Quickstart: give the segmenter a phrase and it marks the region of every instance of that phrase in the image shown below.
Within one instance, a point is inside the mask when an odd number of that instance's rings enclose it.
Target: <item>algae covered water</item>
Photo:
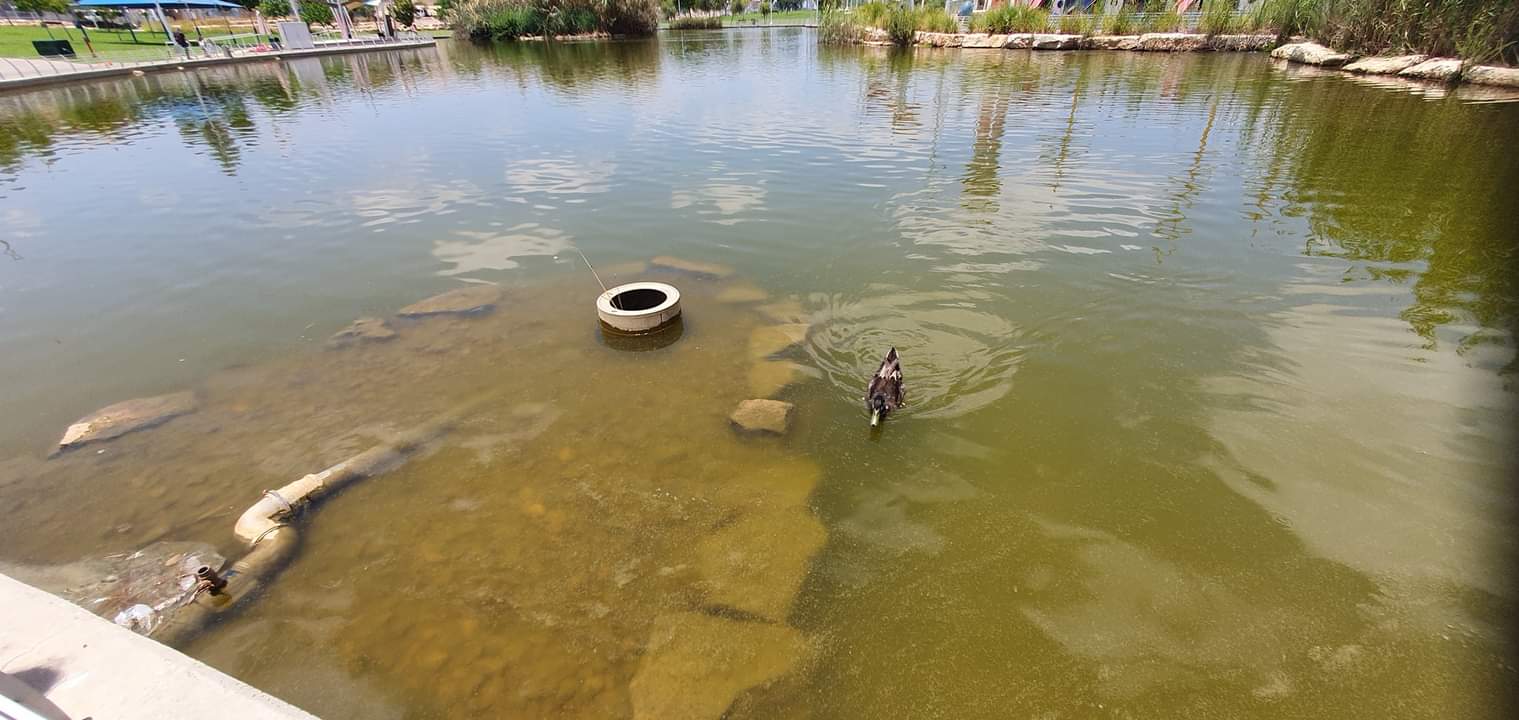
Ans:
[[[163,541],[204,543],[236,559],[232,522],[265,491],[350,457],[462,403],[486,403],[402,465],[331,498],[299,522],[300,551],[258,599],[184,648],[192,655],[326,718],[539,717],[1488,717],[1515,680],[1508,644],[1516,531],[1512,502],[1516,240],[1509,197],[1518,178],[1519,106],[1507,98],[1296,74],[1259,56],[821,49],[807,30],[670,35],[657,42],[460,46],[158,75],[0,96],[0,567],[36,577]],[[577,250],[611,283],[646,278],[677,284],[687,312],[671,344],[609,343],[595,324],[596,285]],[[192,390],[195,411],[120,438],[46,457],[70,422],[113,402]],[[860,395],[889,346],[901,352],[909,403],[872,434]],[[400,318],[397,310],[440,291],[494,282],[502,297],[489,313]],[[737,435],[728,414],[752,397],[795,404],[784,437]],[[328,337],[362,316],[383,319],[393,337],[331,347]],[[711,266],[696,274],[649,261],[662,255]]]

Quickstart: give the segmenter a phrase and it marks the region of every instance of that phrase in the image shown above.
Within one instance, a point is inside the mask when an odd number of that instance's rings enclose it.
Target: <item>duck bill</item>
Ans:
[[[872,412],[870,424],[873,428],[874,427],[878,426],[881,418],[881,414],[879,410],[873,410]]]

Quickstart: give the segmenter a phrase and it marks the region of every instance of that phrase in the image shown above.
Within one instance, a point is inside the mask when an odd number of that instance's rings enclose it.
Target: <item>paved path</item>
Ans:
[[[127,630],[59,598],[0,574],[0,693],[0,718],[5,716],[6,699],[22,704],[45,718],[116,720],[162,720],[182,718],[273,720],[318,720],[309,714],[164,645]]]

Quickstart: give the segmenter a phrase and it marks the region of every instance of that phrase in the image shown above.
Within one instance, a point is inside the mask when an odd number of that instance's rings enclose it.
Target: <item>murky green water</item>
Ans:
[[[1485,717],[1516,680],[1504,631],[1514,614],[1513,412],[1519,104],[1287,73],[1260,56],[819,50],[807,32],[691,33],[657,43],[436,49],[132,79],[0,96],[0,558],[11,565],[60,565],[168,540],[207,541],[238,557],[231,523],[261,492],[327,466],[460,402],[494,392],[500,398],[409,464],[333,498],[301,523],[302,550],[264,597],[187,648],[192,654],[327,718],[522,717],[768,717]],[[684,334],[666,349],[631,353],[601,341],[590,309],[597,287],[572,249],[583,250],[609,277],[667,279],[687,294]],[[110,402],[191,387],[202,409],[156,428],[44,461],[68,422]],[[486,317],[394,321],[395,341],[341,350],[323,349],[337,328],[472,280],[501,283],[508,300]],[[858,401],[866,377],[890,344],[902,350],[910,405],[873,436]],[[756,393],[796,402],[796,426],[784,440],[736,438],[725,416]],[[757,360],[751,333],[778,322],[811,325],[803,344]],[[640,264],[664,253],[734,267],[731,279],[689,278]],[[755,286],[766,301],[720,302]]]

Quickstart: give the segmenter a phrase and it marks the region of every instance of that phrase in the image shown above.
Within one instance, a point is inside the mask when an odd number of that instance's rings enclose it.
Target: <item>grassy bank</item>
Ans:
[[[1248,13],[1236,13],[1234,0],[1207,0],[1188,18],[1166,10],[1170,3],[1159,0],[1133,0],[1118,14],[1072,14],[1052,18],[1046,10],[1021,6],[1003,7],[972,16],[971,27],[973,32],[1004,33],[1053,32],[1087,35],[1102,33],[1116,35],[1189,29],[1211,35],[1247,32],[1273,33],[1282,38],[1301,34],[1334,48],[1363,55],[1415,53],[1462,58],[1473,62],[1519,64],[1519,3],[1514,0],[1264,0]],[[913,31],[952,31],[953,21],[939,8],[908,9],[901,3],[876,1],[859,5],[850,11],[836,10],[825,14],[821,39],[826,42],[856,40],[868,27],[884,30],[897,44],[910,44]]]
[[[79,55],[88,57],[88,52],[79,29],[53,26],[47,29],[35,25],[31,26],[0,26],[0,57],[37,58],[37,53],[32,44],[32,40],[46,40],[51,39],[68,40]],[[97,52],[104,53],[134,48],[163,47],[167,41],[163,32],[136,32],[138,42],[134,43],[130,33],[123,31],[89,30],[89,36]]]
[[[1266,0],[1259,9],[1267,24],[1282,35],[1303,34],[1334,48],[1366,55],[1409,52],[1458,57],[1476,62],[1502,62],[1519,65],[1519,4],[1512,0]]]
[[[659,16],[658,0],[460,0],[451,7],[449,16],[456,34],[480,42],[549,35],[573,35],[599,32],[617,35],[640,36],[656,32]]]
[[[767,16],[760,13],[746,13],[722,16],[724,26],[740,26],[774,24],[792,24],[815,23],[818,19],[818,12],[810,10],[774,11]]]

